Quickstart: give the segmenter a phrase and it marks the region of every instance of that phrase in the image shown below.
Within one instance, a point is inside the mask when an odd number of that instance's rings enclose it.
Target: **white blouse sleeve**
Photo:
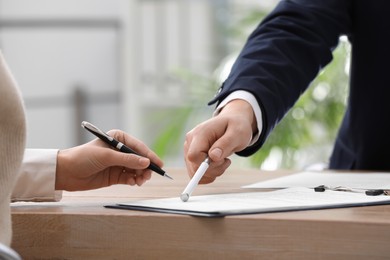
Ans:
[[[60,201],[63,192],[55,190],[55,180],[58,149],[25,149],[24,157],[20,172],[11,196],[12,201]]]

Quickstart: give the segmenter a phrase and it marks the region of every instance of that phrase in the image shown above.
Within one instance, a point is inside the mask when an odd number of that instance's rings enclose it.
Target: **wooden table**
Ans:
[[[64,192],[62,201],[53,203],[13,203],[12,212],[14,234],[12,247],[19,252],[24,259],[366,259],[390,259],[390,206],[375,206],[354,208],[319,210],[233,216],[222,218],[207,218],[179,215],[103,208],[103,205],[139,199],[179,196],[188,181],[188,177],[184,169],[167,169],[174,181],[154,175],[150,181],[141,187],[131,187],[119,185],[92,191],[68,193]],[[290,173],[285,171],[265,172],[255,170],[231,169],[212,184],[198,186],[193,195],[243,191],[240,186]]]

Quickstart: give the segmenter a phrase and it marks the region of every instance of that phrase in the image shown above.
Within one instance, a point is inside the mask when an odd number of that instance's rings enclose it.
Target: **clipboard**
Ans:
[[[219,194],[196,196],[192,196],[188,202],[182,202],[179,197],[175,198],[165,198],[149,200],[141,200],[104,206],[108,208],[143,211],[164,213],[186,215],[200,217],[222,217],[236,215],[284,212],[307,210],[316,210],[338,208],[356,207],[380,205],[386,205],[390,204],[390,196],[381,195],[377,196],[368,196],[363,193],[344,192],[338,191],[315,192],[313,189],[307,188],[296,187],[270,191],[263,191],[236,193]]]

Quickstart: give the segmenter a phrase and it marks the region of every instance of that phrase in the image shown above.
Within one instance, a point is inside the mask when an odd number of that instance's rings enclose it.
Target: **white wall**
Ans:
[[[120,63],[119,35],[121,34],[121,1],[101,1],[73,0],[69,1],[17,0],[0,1],[0,46],[21,88],[26,104],[28,123],[27,147],[64,148],[78,143],[78,135],[83,133],[79,122],[75,121],[76,116],[75,105],[72,97],[76,88],[81,87],[88,97],[85,106],[85,119],[93,121],[104,128],[119,127],[120,117],[118,100],[120,85],[118,70]]]

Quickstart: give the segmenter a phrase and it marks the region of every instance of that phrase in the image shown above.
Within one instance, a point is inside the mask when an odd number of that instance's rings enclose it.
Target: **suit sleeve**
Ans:
[[[26,149],[20,172],[15,186],[11,196],[12,201],[60,201],[63,192],[55,190],[55,179],[57,160],[57,156],[58,150],[54,149]]]
[[[220,102],[231,93],[238,90],[246,90],[254,95],[262,110],[263,130],[258,141],[253,145],[236,154],[248,156],[256,152],[262,145],[272,130],[294,104],[302,93],[306,90],[312,80],[316,77],[320,70],[332,60],[332,52],[337,45],[340,36],[349,34],[351,24],[350,17],[351,1],[343,0],[323,0],[319,1],[305,0],[283,0],[276,7],[260,24],[249,37],[234,65],[229,76],[218,91],[217,95],[210,101],[209,105]]]

